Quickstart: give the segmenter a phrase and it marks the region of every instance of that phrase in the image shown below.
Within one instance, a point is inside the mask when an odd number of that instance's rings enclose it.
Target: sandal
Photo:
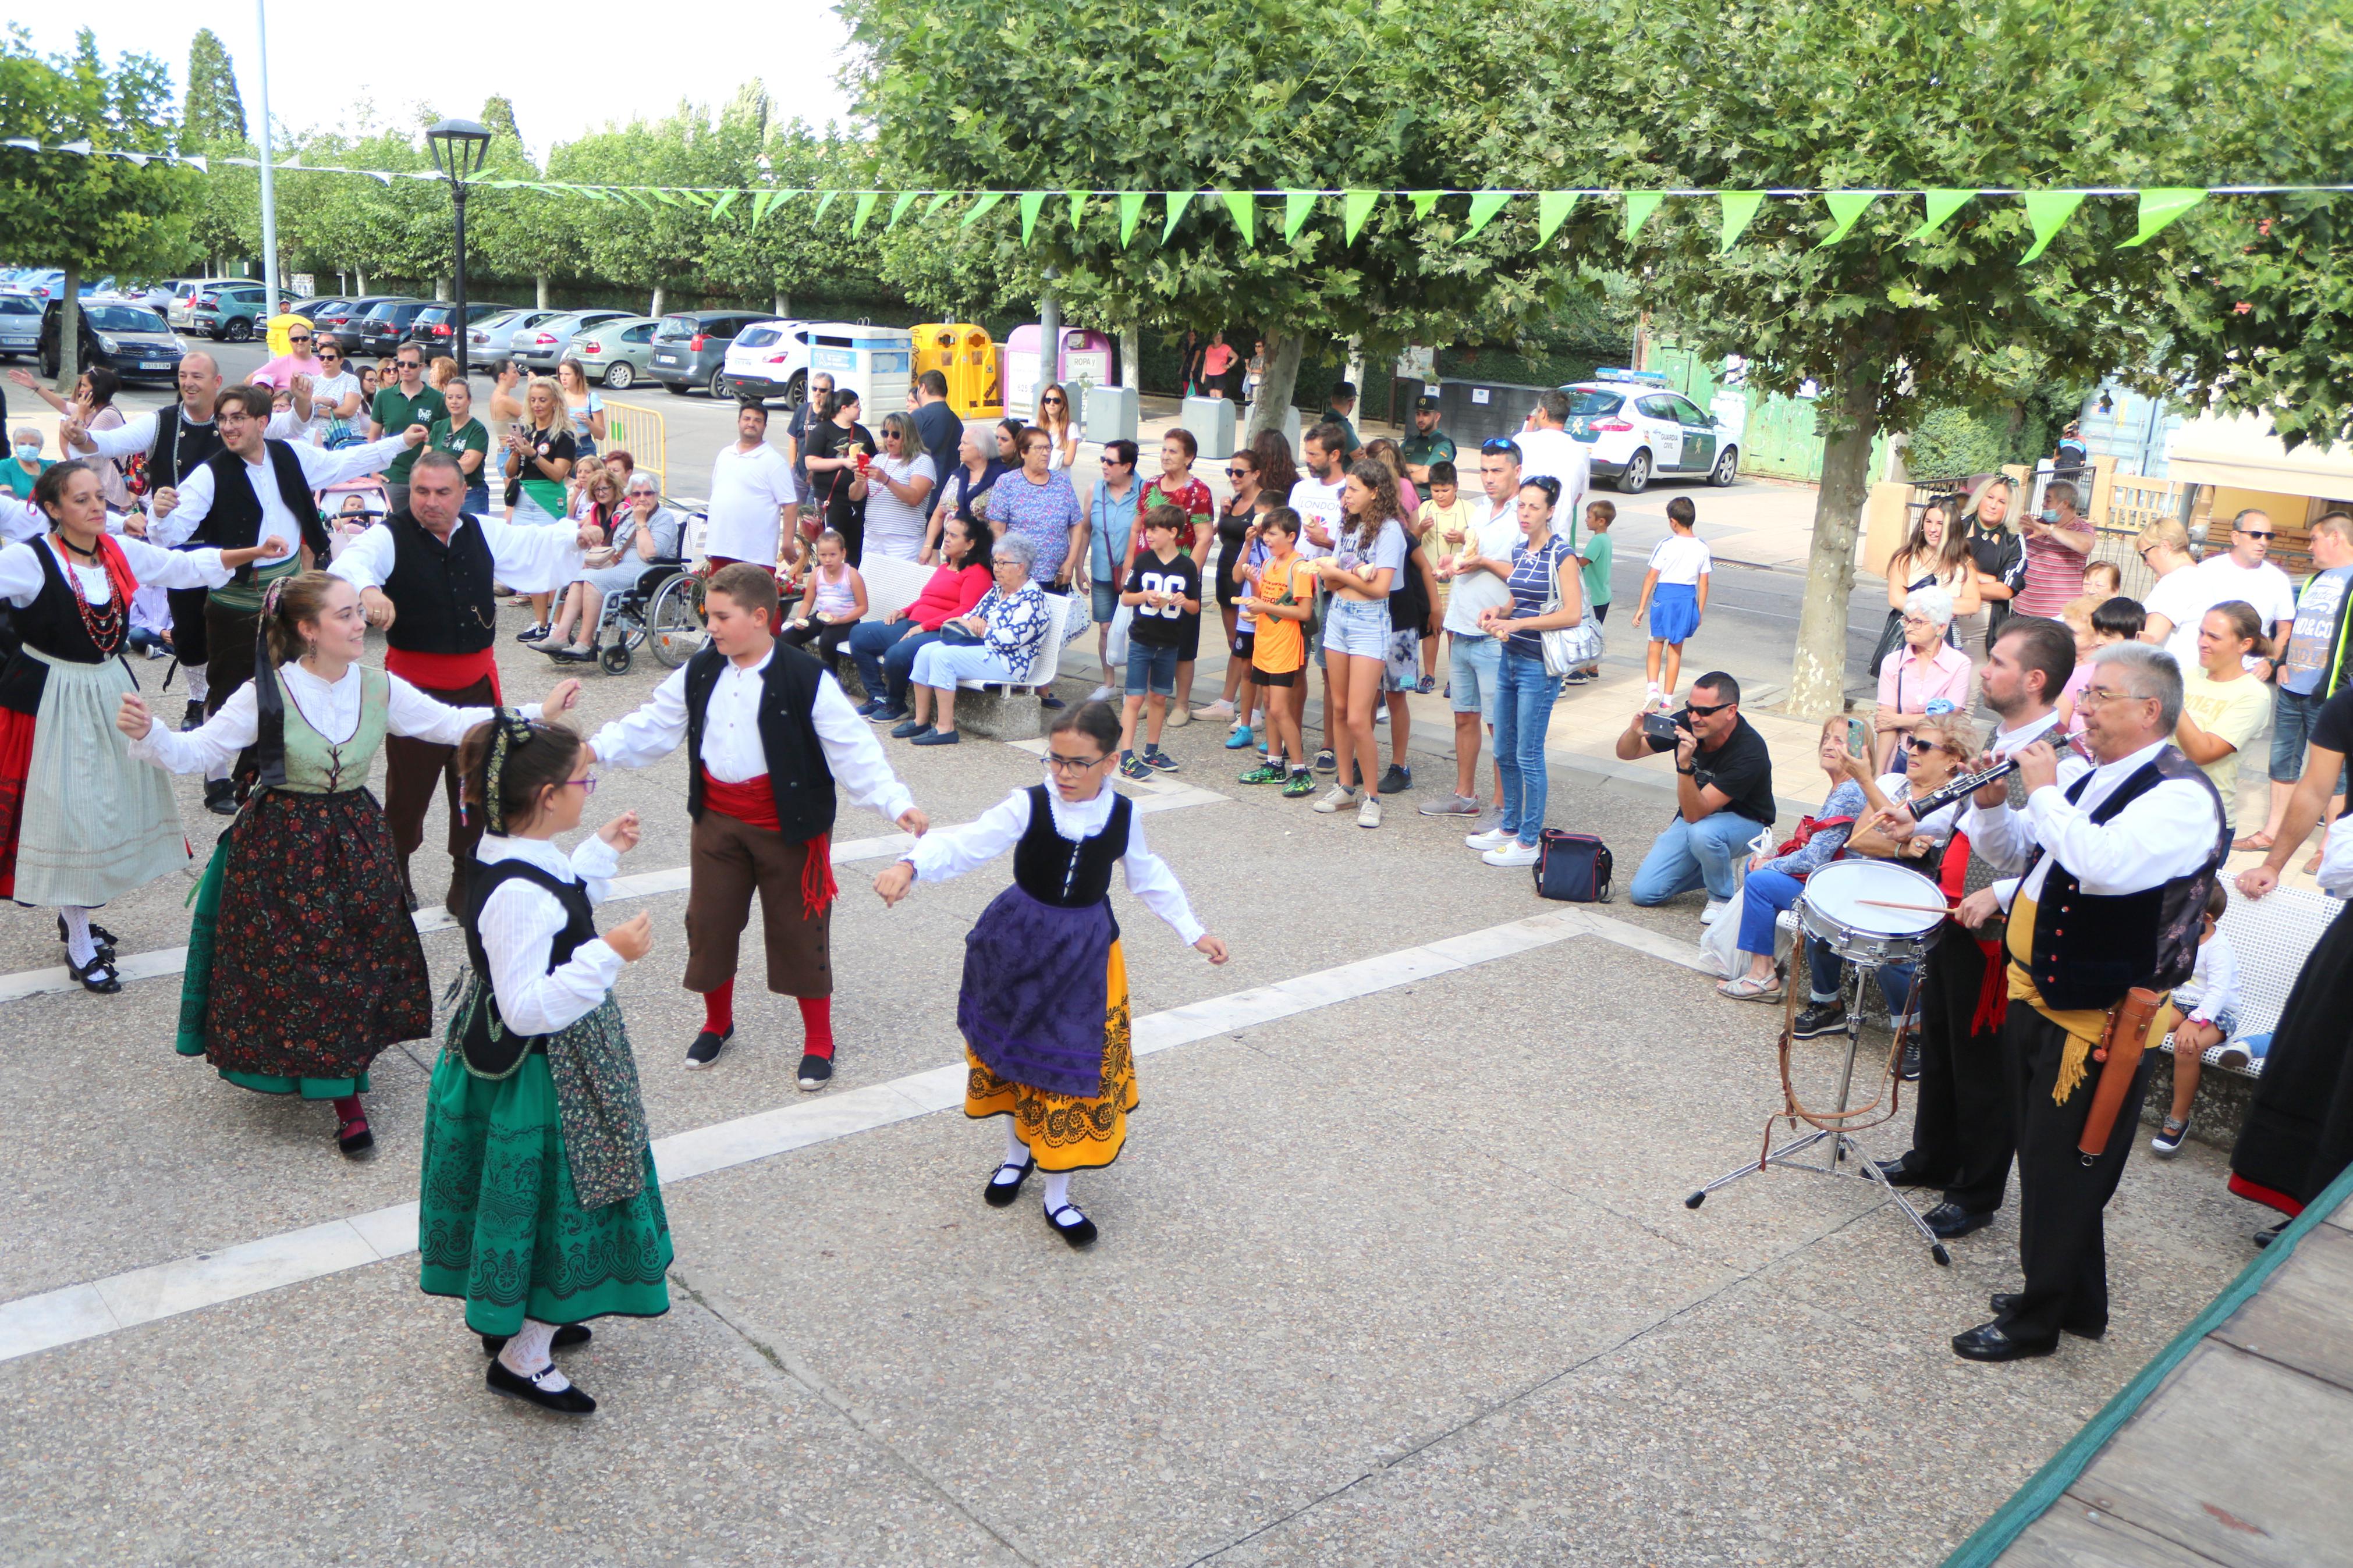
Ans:
[[[1784,998],[1778,977],[1772,982],[1760,981],[1746,973],[1736,978],[1720,983],[1716,988],[1719,994],[1730,999],[1744,1001],[1778,1003]]]
[[[2273,836],[2267,832],[2260,831],[2234,839],[2232,845],[2232,849],[2238,851],[2267,851],[2273,847],[2275,841]]]

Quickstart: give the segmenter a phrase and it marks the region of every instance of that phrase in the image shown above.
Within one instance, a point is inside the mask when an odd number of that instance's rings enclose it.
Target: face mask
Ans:
[[[2055,508],[2046,508],[2040,513],[2040,520],[2048,524],[2055,524],[2059,520],[2059,513]]]
[[[38,460],[42,447],[38,443],[25,444],[21,443],[15,446],[15,456],[23,463],[30,464]]]

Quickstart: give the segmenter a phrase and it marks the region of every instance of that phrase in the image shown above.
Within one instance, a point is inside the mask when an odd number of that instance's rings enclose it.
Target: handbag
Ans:
[[[1532,869],[1537,894],[1549,900],[1583,902],[1609,902],[1614,865],[1610,850],[1597,836],[1548,828],[1541,831],[1538,858]]]
[[[1899,609],[1890,608],[1870,659],[1868,668],[1870,675],[1875,679],[1881,672],[1885,660],[1902,643],[1903,612]]]
[[[945,646],[961,647],[979,645],[985,639],[959,624],[952,621],[943,626],[940,634],[940,641]]]
[[[1131,627],[1134,617],[1134,606],[1122,604],[1117,609],[1108,625],[1103,664],[1106,671],[1124,667],[1128,658]]]
[[[1576,670],[1598,663],[1604,653],[1604,641],[1598,618],[1588,616],[1575,626],[1547,629],[1539,633],[1546,674],[1562,678]],[[1548,593],[1539,615],[1549,615],[1560,607],[1557,565],[1557,556],[1548,558],[1547,572]]]

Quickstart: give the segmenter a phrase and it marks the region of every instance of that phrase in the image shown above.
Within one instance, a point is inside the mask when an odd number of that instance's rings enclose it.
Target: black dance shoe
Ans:
[[[698,1033],[687,1054],[685,1065],[690,1069],[706,1068],[714,1063],[726,1045],[732,1040],[734,1031],[732,1026],[722,1035],[706,1029]]]
[[[2020,1297],[2014,1293],[1995,1293],[1989,1298],[1989,1308],[1999,1316],[2006,1316]],[[2096,1328],[2084,1327],[2062,1323],[2062,1331],[2087,1340],[2097,1341],[2104,1338],[2105,1331],[2105,1325]]]
[[[1953,1337],[1951,1343],[1956,1354],[1965,1359],[1991,1363],[2050,1355],[2056,1350],[2056,1339],[2038,1345],[2013,1340],[1995,1323],[1987,1323]]]
[[[541,1388],[534,1379],[513,1373],[503,1363],[493,1359],[486,1373],[486,1385],[495,1394],[522,1400],[554,1414],[572,1415],[586,1415],[596,1409],[596,1400],[575,1384],[555,1393]]]
[[[798,1088],[805,1092],[814,1092],[826,1088],[833,1074],[833,1063],[831,1058],[806,1052],[798,1068],[797,1080]]]
[[[1875,1166],[1892,1187],[1919,1187],[1943,1184],[1909,1163],[1907,1156],[1891,1160],[1874,1161]]]
[[[121,983],[111,959],[102,952],[94,954],[89,964],[76,964],[69,955],[66,966],[71,977],[92,994],[110,994],[121,991]]]
[[[1035,1160],[1033,1155],[1025,1164],[1017,1166],[1008,1162],[1000,1165],[985,1185],[984,1199],[990,1206],[1001,1208],[1009,1206],[1018,1195],[1028,1177],[1035,1169]],[[1003,1180],[1008,1172],[1015,1173],[1010,1182]]]
[[[373,1149],[375,1141],[369,1125],[364,1116],[339,1124],[337,1138],[339,1150],[348,1158],[356,1158]]]
[[[96,955],[100,961],[110,963],[116,957],[118,939],[113,933],[92,921],[89,926],[89,932],[96,951]],[[60,914],[56,920],[60,942],[69,942],[65,921]]]
[[[1923,1220],[1933,1234],[1944,1240],[1956,1239],[1991,1224],[1995,1215],[1990,1212],[1978,1213],[1967,1210],[1948,1201],[1938,1205],[1922,1215]]]
[[[1099,1233],[1096,1225],[1073,1206],[1066,1204],[1045,1214],[1049,1226],[1073,1248],[1084,1247],[1095,1240]],[[1066,1222],[1064,1215],[1071,1216]]]
[[[186,703],[179,728],[182,732],[191,731],[201,727],[205,721],[205,702],[200,700],[191,700]]]
[[[204,804],[206,810],[214,814],[226,816],[234,816],[237,810],[233,781],[227,779],[206,780],[204,786]]]
[[[563,1350],[589,1342],[593,1337],[590,1326],[585,1323],[561,1325],[557,1327],[552,1340],[553,1349]],[[509,1336],[482,1334],[480,1336],[485,1355],[495,1357],[508,1343]]]
[[[2265,1248],[2280,1237],[2291,1221],[2284,1220],[2254,1233],[2251,1238],[2257,1248]]]

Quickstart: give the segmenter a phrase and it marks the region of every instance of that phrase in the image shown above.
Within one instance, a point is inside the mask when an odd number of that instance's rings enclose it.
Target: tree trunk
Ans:
[[[369,291],[364,269],[355,264],[353,269],[353,289],[355,297],[365,297]]]
[[[449,274],[438,274],[435,279],[433,298],[437,300],[448,300],[452,290],[452,281]]]
[[[1876,347],[1859,328],[1850,339],[1834,390],[1839,427],[1826,437],[1805,595],[1791,670],[1788,708],[1795,716],[1820,721],[1843,710],[1850,599],[1853,584],[1856,537],[1870,486],[1869,459],[1879,424],[1878,405],[1886,367]]]
[[[1252,440],[1264,431],[1282,431],[1292,401],[1303,353],[1304,334],[1293,329],[1268,328],[1261,334],[1267,346],[1266,370],[1250,413],[1246,439]]]
[[[545,271],[534,273],[535,299],[535,308],[541,310],[549,309],[550,277]]]
[[[58,321],[58,373],[54,389],[61,395],[70,395],[79,373],[79,268],[71,261],[63,265],[62,290]]]
[[[647,314],[653,317],[660,317],[664,312],[666,290],[664,287],[658,285],[652,290],[649,306]]]
[[[1142,374],[1141,363],[1141,325],[1138,320],[1132,318],[1121,327],[1119,333],[1121,347],[1121,381],[1123,385],[1140,393]]]
[[[789,294],[782,291],[774,294],[773,304],[775,315],[780,319],[789,319],[791,314],[791,300]]]

